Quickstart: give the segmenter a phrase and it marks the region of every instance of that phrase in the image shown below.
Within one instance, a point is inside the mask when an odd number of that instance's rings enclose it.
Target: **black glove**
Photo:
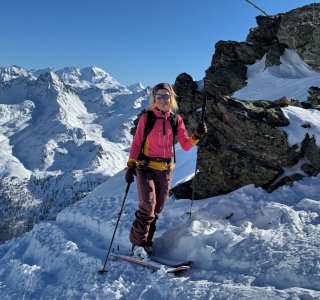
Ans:
[[[125,179],[128,184],[132,184],[130,183],[134,182],[134,176],[136,176],[136,163],[134,162],[128,162],[127,165],[127,170],[125,175]]]
[[[208,129],[207,130],[207,126],[205,122],[199,122],[196,130],[196,132],[200,137],[203,134],[207,133]]]

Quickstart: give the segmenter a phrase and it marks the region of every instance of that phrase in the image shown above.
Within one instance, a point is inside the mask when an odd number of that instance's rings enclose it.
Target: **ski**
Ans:
[[[234,212],[231,213],[224,218],[228,220],[235,214],[232,213]]]
[[[164,264],[152,260],[146,261],[142,261],[138,259],[136,259],[132,256],[118,253],[112,253],[111,256],[118,259],[122,259],[122,260],[140,265],[146,267],[156,270],[159,270],[165,267],[166,273],[175,273],[187,270],[191,268],[190,265],[181,265],[174,267]]]
[[[191,266],[193,262],[194,261],[187,260],[189,261],[176,261],[167,259],[153,254],[151,254],[150,257],[151,260],[167,266],[172,267],[188,266],[192,267]]]

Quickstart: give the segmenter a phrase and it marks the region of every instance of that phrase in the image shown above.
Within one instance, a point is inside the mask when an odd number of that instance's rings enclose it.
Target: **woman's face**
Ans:
[[[165,89],[158,89],[154,97],[155,99],[155,104],[158,109],[165,112],[166,110],[167,112],[170,108],[170,98],[171,96],[169,91]]]

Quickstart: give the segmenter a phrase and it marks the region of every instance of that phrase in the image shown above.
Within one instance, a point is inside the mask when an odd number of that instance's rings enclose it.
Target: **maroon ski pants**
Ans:
[[[137,186],[139,197],[138,209],[135,214],[136,218],[132,226],[130,236],[130,240],[133,245],[145,246],[146,245],[152,245],[152,239],[156,229],[155,224],[159,214],[162,210],[168,197],[173,173],[172,169],[163,171],[149,168],[138,167],[137,170]]]

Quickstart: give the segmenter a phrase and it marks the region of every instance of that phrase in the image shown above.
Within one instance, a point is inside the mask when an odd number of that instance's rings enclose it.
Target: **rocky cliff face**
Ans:
[[[185,120],[187,128],[191,131],[200,118],[197,108],[201,107],[205,96],[208,101],[206,118],[209,130],[208,134],[200,141],[198,155],[198,172],[195,180],[195,199],[203,198],[226,193],[248,184],[254,184],[265,188],[270,191],[284,184],[289,184],[302,177],[299,173],[283,177],[283,166],[291,167],[303,158],[308,158],[307,163],[303,164],[302,168],[308,175],[317,175],[320,171],[320,150],[316,145],[313,137],[306,136],[299,151],[294,147],[288,145],[286,133],[280,128],[289,124],[280,107],[287,105],[297,105],[307,108],[313,108],[320,104],[318,87],[311,87],[309,91],[310,96],[307,101],[301,103],[284,97],[278,101],[242,101],[229,96],[246,84],[247,66],[266,55],[265,68],[279,65],[281,56],[286,48],[294,49],[304,61],[315,69],[320,67],[319,29],[320,19],[320,4],[318,3],[293,10],[287,13],[269,17],[257,16],[257,27],[250,30],[246,42],[222,41],[217,43],[211,64],[207,71],[204,80],[204,89],[200,92],[190,75],[184,73],[179,75],[175,81],[174,88],[177,94],[181,114]],[[178,198],[191,198],[191,181],[172,189],[172,193]]]

